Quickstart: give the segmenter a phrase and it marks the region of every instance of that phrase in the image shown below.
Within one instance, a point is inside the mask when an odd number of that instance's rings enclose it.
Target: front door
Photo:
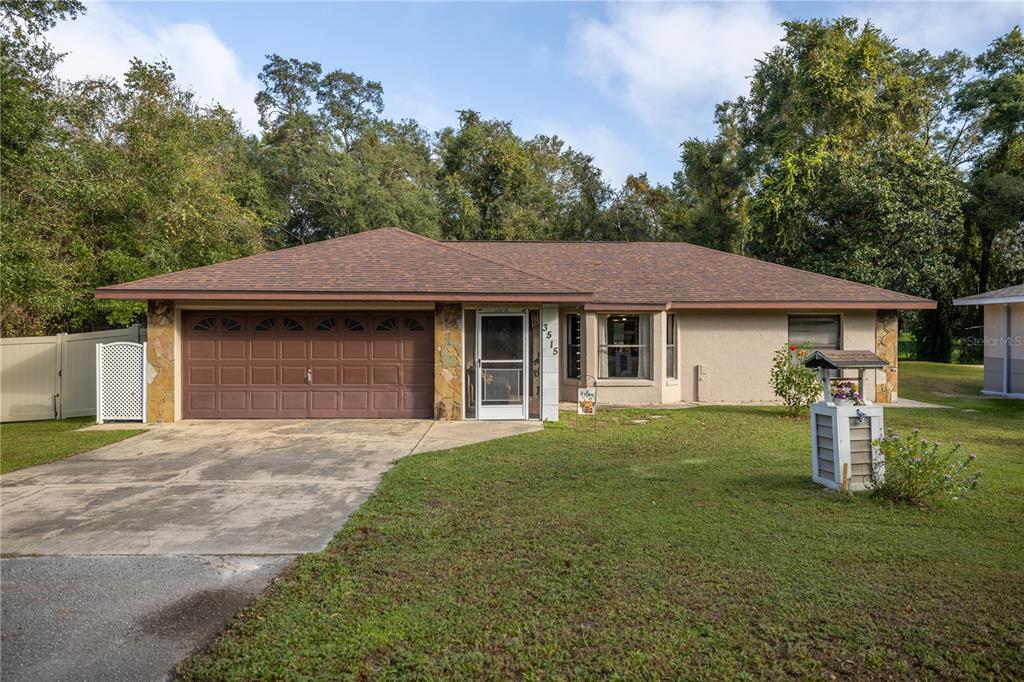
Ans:
[[[479,312],[477,316],[477,353],[479,370],[476,377],[479,400],[479,419],[525,419],[527,415],[528,377],[526,363],[528,339],[527,317],[525,313],[495,313]]]

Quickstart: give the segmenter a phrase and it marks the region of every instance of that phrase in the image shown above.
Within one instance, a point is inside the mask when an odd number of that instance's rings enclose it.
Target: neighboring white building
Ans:
[[[982,394],[1024,399],[1024,283],[955,300],[954,305],[984,305],[984,381]]]

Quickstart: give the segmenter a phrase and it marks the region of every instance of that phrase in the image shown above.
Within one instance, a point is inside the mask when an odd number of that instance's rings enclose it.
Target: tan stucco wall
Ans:
[[[652,380],[597,379],[599,404],[655,404],[697,400],[697,367],[702,366],[704,374],[702,402],[775,402],[775,397],[768,383],[772,357],[776,349],[788,342],[788,311],[752,311],[676,310],[675,314],[677,333],[678,379],[666,378],[665,312],[652,312]],[[841,312],[843,348],[876,351],[876,314],[874,310]],[[584,373],[598,376],[598,312],[584,312],[584,334],[583,343]],[[563,361],[560,396],[562,401],[575,402],[577,382],[566,378]],[[866,399],[875,400],[875,382],[884,380],[883,374],[865,374]],[[565,314],[576,310],[567,307],[560,310],[564,320]],[[848,372],[851,378],[856,378],[856,372]],[[815,312],[832,313],[836,311],[821,310]],[[568,348],[563,335],[563,349]]]
[[[680,356],[680,400],[697,400],[697,366],[702,367],[704,379],[700,397],[701,402],[775,402],[775,397],[768,381],[773,353],[788,341],[788,311],[678,311]],[[843,312],[841,316],[843,348],[875,350],[875,310]],[[866,398],[873,401],[875,380],[868,374],[865,378]]]
[[[682,400],[708,402],[757,402],[775,400],[767,380],[773,352],[788,339],[787,315],[783,312],[739,311],[679,311],[680,327],[680,394]],[[698,391],[698,374],[704,377]]]
[[[876,351],[876,310],[859,311],[847,311],[842,314],[842,328],[843,348],[851,350],[863,350]],[[865,375],[864,397],[868,400],[874,401],[876,396],[876,383],[883,380],[883,373],[867,371]],[[857,371],[850,371],[845,374],[852,378],[856,378]]]

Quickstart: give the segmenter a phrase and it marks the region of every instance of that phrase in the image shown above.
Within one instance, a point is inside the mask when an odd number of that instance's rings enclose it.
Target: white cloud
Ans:
[[[235,52],[223,42],[209,26],[197,23],[157,24],[143,14],[131,12],[127,7],[98,3],[88,5],[86,14],[76,20],[59,24],[46,35],[58,51],[68,53],[58,67],[59,75],[69,79],[104,76],[123,77],[133,56],[148,62],[164,59],[171,65],[179,82],[193,89],[204,103],[216,102],[236,111],[244,126],[252,132],[258,129],[258,114],[253,100],[260,87],[254,73],[247,73]]]
[[[782,34],[779,24],[782,20],[766,2],[728,4],[680,4],[670,5],[638,4],[610,6],[607,18],[583,21],[575,26],[569,38],[572,65],[577,71],[595,81],[610,95],[617,98],[651,127],[664,129],[671,134],[709,128],[715,104],[747,90],[746,79],[753,69],[755,60],[775,45]]]
[[[940,53],[957,47],[973,55],[983,50],[985,46],[998,36],[1007,33],[1014,25],[1024,22],[1024,6],[1018,2],[946,2],[938,3],[906,2],[842,5],[833,15],[847,14],[865,20],[869,19],[901,47],[914,50],[925,49]]]
[[[871,21],[904,48],[941,52],[956,47],[977,55],[990,41],[1024,20],[1024,10],[1019,2],[884,2],[817,4],[810,13],[801,3],[773,4],[762,1],[747,3],[618,4],[609,6],[606,17],[583,20],[569,34],[570,63],[576,71],[598,84],[606,94],[636,114],[646,125],[670,137],[713,134],[714,104],[748,92],[748,79],[760,57],[777,44],[784,32],[779,24],[788,17],[836,17],[845,15]]]

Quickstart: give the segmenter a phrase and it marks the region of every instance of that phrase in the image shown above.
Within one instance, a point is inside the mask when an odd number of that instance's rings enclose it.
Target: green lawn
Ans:
[[[402,459],[324,552],[302,556],[257,604],[243,612],[209,650],[180,666],[186,679],[433,679],[758,678],[1019,678],[1024,675],[1024,548],[1020,525],[1024,512],[1024,403],[973,399],[981,373],[929,365],[901,362],[903,396],[954,403],[955,409],[887,410],[887,424],[900,430],[918,426],[932,438],[964,441],[984,472],[977,494],[962,504],[929,510],[886,505],[866,496],[844,497],[811,485],[808,425],[773,408],[713,407],[675,411],[606,411],[603,427],[579,426],[571,416],[535,434]],[[635,425],[632,419],[655,414],[666,416]]]
[[[91,416],[62,420],[54,420],[0,424],[0,473],[6,473],[23,468],[56,460],[104,446],[140,434],[142,430],[124,430],[79,432],[75,430],[96,422]]]

